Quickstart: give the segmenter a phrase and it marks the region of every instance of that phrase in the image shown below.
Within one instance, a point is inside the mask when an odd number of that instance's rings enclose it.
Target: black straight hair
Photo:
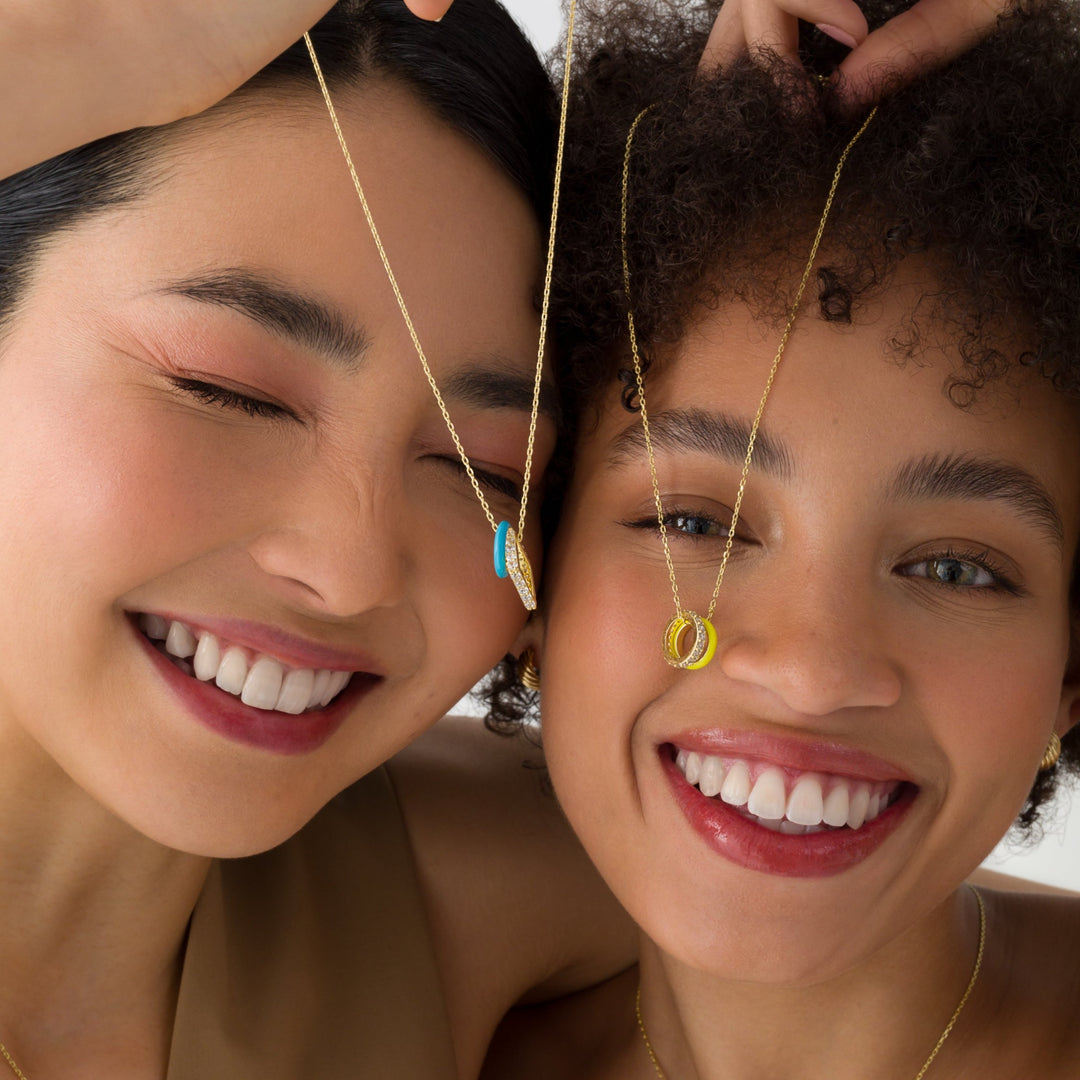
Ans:
[[[478,144],[521,190],[542,222],[549,212],[555,138],[555,95],[549,79],[533,47],[497,0],[457,0],[438,24],[417,18],[401,0],[341,0],[310,32],[329,86],[336,88],[354,86],[368,78],[384,76],[403,84],[440,118]],[[139,198],[150,184],[153,161],[177,124],[158,128],[138,128],[89,143],[0,180],[0,327],[11,316],[38,252],[50,236],[104,210]],[[310,85],[315,102],[319,93],[306,49],[301,40],[277,57],[224,102],[247,99],[292,85]]]

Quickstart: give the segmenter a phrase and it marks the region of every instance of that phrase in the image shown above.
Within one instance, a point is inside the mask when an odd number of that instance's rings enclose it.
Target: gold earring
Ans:
[[[1039,766],[1040,771],[1046,771],[1052,769],[1057,763],[1060,757],[1062,749],[1061,740],[1055,731],[1051,735],[1045,752]]]
[[[517,676],[522,685],[528,689],[535,691],[540,690],[540,673],[536,663],[535,653],[531,646],[523,650],[517,661]]]

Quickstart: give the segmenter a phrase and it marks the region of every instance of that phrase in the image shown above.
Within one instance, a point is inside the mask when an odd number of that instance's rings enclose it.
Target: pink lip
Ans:
[[[826,773],[871,782],[901,780],[914,783],[913,778],[896,765],[866,752],[840,744],[804,741],[757,732],[711,729],[687,731],[664,740],[678,748],[709,755],[762,761],[793,771]]]
[[[673,760],[670,745],[659,748],[660,760],[676,800],[689,823],[710,848],[736,865],[776,876],[808,878],[832,876],[846,871],[864,860],[880,847],[905,816],[914,800],[917,789],[908,785],[898,800],[871,822],[856,830],[846,828],[802,835],[788,835],[769,830],[748,819],[718,798],[709,798],[690,785]]]
[[[156,611],[152,613],[158,615],[167,621],[177,621],[197,631],[207,631],[230,644],[245,647],[256,653],[263,653],[291,667],[363,672],[375,676],[385,676],[386,672],[371,654],[355,650],[347,650],[307,640],[277,628],[244,620],[214,617],[191,619],[181,614]]]
[[[357,701],[379,683],[379,678],[363,672],[355,674],[343,692],[326,708],[296,715],[256,709],[246,705],[237,697],[220,690],[215,684],[203,682],[185,674],[151,643],[132,622],[133,633],[166,683],[190,714],[206,726],[229,739],[281,755],[303,755],[317,750],[337,731]]]

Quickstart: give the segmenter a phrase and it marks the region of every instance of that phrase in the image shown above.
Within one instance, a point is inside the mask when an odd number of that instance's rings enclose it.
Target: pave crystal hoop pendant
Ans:
[[[494,541],[494,563],[497,576],[501,578],[510,577],[525,608],[531,611],[537,607],[535,587],[532,569],[524,548],[517,534],[507,521],[503,521],[497,528]]]
[[[454,425],[433,374],[382,242],[345,138],[310,35],[306,32],[303,38],[341,150],[370,232],[425,376],[466,474],[483,512],[495,535],[494,568],[498,577],[511,579],[525,608],[533,612],[537,605],[534,575],[523,544],[546,346],[552,275],[564,153],[569,84],[571,71],[576,0],[570,0],[568,16],[562,95],[553,188],[552,204],[530,420],[517,527],[515,531],[507,520],[497,523]]]
[[[640,112],[631,124],[626,140],[622,176],[620,228],[623,281],[627,307],[627,320],[635,387],[638,399],[657,521],[676,613],[666,625],[662,641],[663,657],[669,665],[684,670],[700,670],[710,663],[717,651],[717,635],[713,622],[719,593],[732,550],[761,420],[796,319],[803,294],[808,283],[834,199],[843,167],[852,149],[876,114],[875,106],[840,155],[813,243],[782,335],[770,368],[751,428],[726,539],[709,605],[704,616],[685,608],[682,604],[671,551],[651,435],[642,364],[633,313],[627,232],[631,152],[636,131],[653,106],[649,106]]]

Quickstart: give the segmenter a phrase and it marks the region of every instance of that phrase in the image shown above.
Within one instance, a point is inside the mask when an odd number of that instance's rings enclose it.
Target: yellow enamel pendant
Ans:
[[[708,665],[715,655],[717,644],[716,631],[711,621],[692,611],[682,611],[668,623],[664,633],[663,650],[665,659],[670,666],[686,670],[698,670]],[[694,637],[688,641],[690,630]]]

